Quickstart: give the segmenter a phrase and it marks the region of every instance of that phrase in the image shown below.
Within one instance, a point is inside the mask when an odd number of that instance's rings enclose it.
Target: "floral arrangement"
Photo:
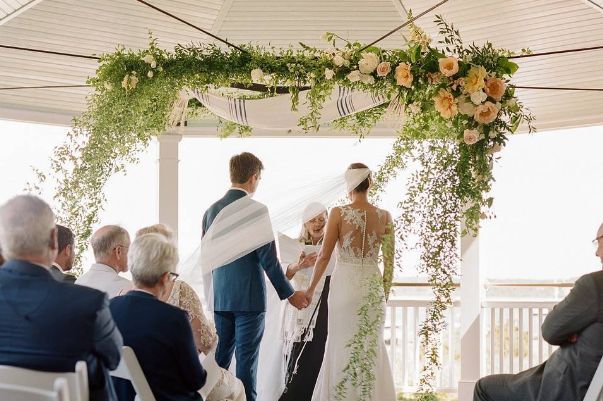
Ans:
[[[464,222],[464,233],[477,233],[481,219],[488,217],[493,200],[488,194],[493,181],[492,164],[512,133],[524,122],[532,132],[532,117],[517,98],[510,79],[519,67],[509,59],[511,52],[494,48],[492,44],[464,46],[458,31],[439,17],[435,17],[442,40],[438,46],[432,46],[430,38],[414,24],[410,25],[409,41],[405,49],[385,49],[348,41],[330,32],[323,37],[333,47],[322,49],[302,45],[298,48],[273,49],[243,44],[242,50],[224,50],[213,44],[178,46],[171,52],[161,49],[153,38],[148,49],[133,51],[119,47],[114,53],[102,55],[96,75],[88,80],[96,91],[87,99],[87,110],[76,119],[68,141],[56,149],[52,166],[54,175],[61,180],[55,195],[61,218],[75,230],[80,256],[105,201],[102,190],[110,175],[125,171],[154,136],[160,135],[170,127],[172,110],[182,88],[196,88],[202,91],[219,91],[223,88],[244,88],[256,84],[266,85],[268,96],[275,95],[278,87],[288,87],[292,110],[298,107],[300,90],[307,90],[308,113],[299,120],[299,127],[307,131],[318,130],[322,105],[337,85],[387,97],[390,103],[336,120],[332,127],[364,136],[383,118],[394,119],[402,124],[392,151],[376,174],[375,195],[400,170],[414,163],[419,166],[409,182],[409,194],[400,204],[404,214],[396,223],[396,236],[405,243],[412,234],[420,237],[421,265],[434,289],[434,302],[421,333],[424,348],[430,359],[420,386],[428,394],[437,361],[437,335],[443,323],[443,311],[451,304],[452,278],[456,273],[460,222]],[[250,134],[252,128],[224,121],[226,133]],[[189,102],[189,116],[209,113],[198,103]]]

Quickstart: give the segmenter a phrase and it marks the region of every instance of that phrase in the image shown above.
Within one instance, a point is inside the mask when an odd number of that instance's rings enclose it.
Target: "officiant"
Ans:
[[[325,275],[321,294],[317,293],[312,304],[307,309],[299,310],[288,305],[285,312],[284,331],[285,350],[287,363],[286,388],[279,401],[310,401],[322,363],[327,336],[329,283],[332,267]],[[286,274],[295,289],[302,289],[308,287],[312,274],[312,269],[315,263],[323,239],[328,215],[326,207],[322,203],[315,202],[309,204],[303,212],[301,233],[297,239],[300,244],[301,253],[297,261],[291,261],[283,260],[283,265],[287,266]]]

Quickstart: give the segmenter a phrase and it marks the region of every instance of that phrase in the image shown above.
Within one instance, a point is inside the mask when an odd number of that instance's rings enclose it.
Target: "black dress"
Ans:
[[[317,306],[318,310],[312,341],[305,342],[295,342],[292,347],[286,378],[286,388],[278,401],[310,401],[312,397],[313,392],[322,363],[327,339],[328,317],[328,298],[330,282],[330,276],[326,276],[320,300]],[[297,361],[297,370],[295,374],[293,372],[295,367]]]

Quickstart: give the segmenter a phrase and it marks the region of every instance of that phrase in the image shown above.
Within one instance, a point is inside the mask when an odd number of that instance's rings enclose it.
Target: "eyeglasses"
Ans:
[[[176,280],[179,276],[179,274],[174,272],[168,272],[171,281],[176,281]]]

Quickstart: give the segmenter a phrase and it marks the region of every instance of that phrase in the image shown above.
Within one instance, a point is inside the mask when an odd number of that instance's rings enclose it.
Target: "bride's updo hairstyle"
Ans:
[[[359,193],[363,193],[367,192],[371,184],[371,177],[370,172],[368,176],[368,177],[358,184],[353,190],[353,192]],[[368,166],[362,163],[352,163],[348,168],[348,170],[363,169],[368,169]]]

